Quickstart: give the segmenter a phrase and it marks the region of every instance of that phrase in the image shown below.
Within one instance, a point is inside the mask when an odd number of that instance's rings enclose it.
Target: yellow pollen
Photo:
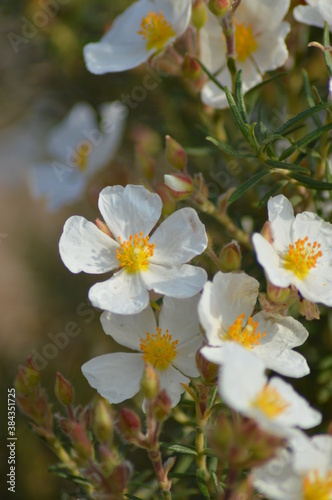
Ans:
[[[128,241],[121,242],[121,238],[119,236],[118,238],[120,245],[120,249],[116,251],[118,259],[120,263],[120,267],[125,269],[128,273],[133,274],[140,271],[146,271],[149,266],[149,259],[153,256],[155,244],[148,244],[149,236],[143,237],[143,231],[139,234],[131,235]]]
[[[276,388],[272,387],[271,388],[267,383],[260,392],[252,403],[252,406],[258,409],[268,418],[272,419],[278,416],[283,413],[289,407],[289,403],[286,402],[280,395]]]
[[[171,362],[173,361],[177,354],[176,347],[178,343],[178,340],[172,341],[172,336],[166,329],[166,333],[162,334],[161,328],[157,328],[155,334],[151,335],[148,331],[145,339],[140,338],[140,348],[143,353],[143,360],[159,370],[166,370]]]
[[[142,29],[138,31],[138,34],[142,36],[144,40],[147,40],[146,47],[147,51],[153,49],[160,52],[163,48],[170,38],[174,37],[176,34],[171,24],[167,22],[162,12],[157,13],[149,11],[146,17],[142,18],[141,27]]]
[[[289,248],[288,252],[284,257],[284,269],[291,271],[300,279],[304,279],[308,274],[311,269],[316,267],[317,260],[323,255],[320,249],[321,245],[315,241],[313,244],[308,241],[307,235],[304,239],[299,239],[293,244],[289,244]]]
[[[88,162],[88,158],[91,152],[91,144],[85,141],[81,141],[77,146],[75,151],[74,162],[74,163],[82,173],[86,169]]]
[[[251,24],[246,27],[245,22],[240,24],[234,19],[235,29],[235,48],[237,55],[237,60],[240,62],[244,62],[253,53],[257,50],[258,46],[254,36]]]
[[[250,349],[260,344],[260,339],[266,335],[266,332],[261,333],[257,332],[258,322],[253,321],[253,317],[249,317],[247,324],[243,329],[243,322],[245,318],[245,314],[240,314],[235,321],[229,328],[227,334],[223,338],[223,340],[233,341],[238,343],[242,345],[248,349]]]
[[[325,476],[326,477],[320,477],[319,472],[315,470],[308,474],[307,474],[303,480],[302,486],[303,490],[303,500],[331,500],[332,496],[332,470],[329,470]]]

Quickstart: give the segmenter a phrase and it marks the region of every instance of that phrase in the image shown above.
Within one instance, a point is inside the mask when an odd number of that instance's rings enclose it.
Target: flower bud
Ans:
[[[185,151],[181,145],[176,141],[168,135],[166,137],[166,156],[167,160],[171,166],[178,170],[182,170],[185,168],[187,161],[187,156]]]
[[[192,7],[192,11],[191,22],[194,27],[198,31],[205,25],[208,19],[208,16],[206,8],[204,3],[203,0],[195,0]]]
[[[72,427],[72,421],[66,418],[62,417],[58,417],[57,419],[60,426],[63,432],[67,435],[68,435],[71,433]]]
[[[270,243],[272,244],[273,242],[273,238],[271,230],[271,225],[269,221],[267,221],[263,226],[262,230],[261,231],[262,236]]]
[[[38,384],[40,380],[40,373],[34,368],[30,366],[19,366],[15,379],[14,384],[17,393],[22,394],[27,394],[31,393]]]
[[[111,237],[113,237],[112,234],[107,226],[104,222],[97,218],[95,221],[95,225],[96,225],[98,229],[108,236]]]
[[[108,402],[107,401],[99,399],[95,407],[95,411],[94,415],[93,426],[94,432],[97,438],[101,442],[107,442],[112,439],[114,426],[113,423],[112,415],[111,415]]]
[[[56,375],[55,390],[55,394],[60,403],[62,403],[65,407],[71,406],[72,402],[73,402],[74,392],[72,385],[71,385],[58,371]]]
[[[156,192],[160,197],[163,203],[162,212],[163,216],[168,216],[170,215],[175,211],[176,207],[176,202],[169,189],[163,184],[158,184],[155,190]]]
[[[242,258],[240,247],[237,241],[233,240],[232,242],[224,246],[221,251],[219,259],[224,272],[229,272],[238,270],[241,266],[241,262]]]
[[[218,366],[215,364],[209,361],[201,354],[200,350],[198,350],[196,354],[196,361],[197,367],[202,377],[203,381],[207,384],[214,384],[216,381],[218,373]]]
[[[88,459],[92,459],[94,454],[93,448],[92,444],[83,428],[80,424],[76,422],[72,422],[72,428],[70,433],[70,437],[74,448],[77,453],[81,458]]]
[[[154,399],[157,395],[159,391],[159,378],[157,373],[155,369],[151,365],[147,363],[144,370],[143,377],[141,381],[141,388],[145,398],[149,399]]]
[[[208,3],[208,7],[209,9],[216,17],[221,18],[223,17],[231,10],[232,6],[232,0],[209,0]]]
[[[151,180],[154,178],[156,169],[156,165],[154,160],[153,159],[140,144],[136,146],[136,159],[141,173],[147,180]]]
[[[131,410],[127,408],[122,408],[118,416],[118,420],[117,427],[119,431],[126,440],[132,437],[136,437],[140,433],[141,429],[141,423],[139,418],[137,414]]]
[[[181,200],[188,198],[194,190],[194,186],[193,179],[189,175],[182,173],[176,174],[168,174],[164,175],[164,180],[165,184],[172,194],[176,199]]]
[[[165,389],[163,389],[158,395],[152,404],[152,412],[154,417],[158,422],[162,422],[167,419],[171,411],[171,407],[172,407],[170,398],[167,393]]]
[[[290,295],[290,288],[281,288],[274,285],[268,281],[267,282],[267,296],[270,301],[275,304],[281,304],[286,302]]]
[[[201,66],[199,64],[196,60],[191,54],[187,53],[184,58],[181,67],[183,76],[193,81],[198,79],[202,74]]]

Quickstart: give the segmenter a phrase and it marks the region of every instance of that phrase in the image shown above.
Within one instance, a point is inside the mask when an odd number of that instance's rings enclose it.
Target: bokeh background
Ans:
[[[123,140],[115,159],[90,183],[82,200],[55,213],[47,213],[43,201],[31,198],[27,181],[28,166],[46,159],[45,140],[48,131],[79,101],[87,101],[95,107],[104,102],[119,99],[124,94],[129,94],[146,73],[145,66],[125,73],[97,76],[87,73],[82,56],[82,47],[89,42],[98,40],[117,14],[130,4],[130,0],[53,0],[54,15],[45,14],[45,7],[52,2],[37,0],[1,0],[0,39],[0,267],[0,345],[2,397],[0,406],[4,409],[1,425],[2,443],[6,438],[6,418],[7,388],[12,387],[17,367],[30,355],[39,356],[57,333],[63,331],[68,322],[75,322],[81,332],[63,348],[53,349],[54,357],[41,365],[42,382],[49,390],[56,411],[60,411],[53,392],[55,375],[58,370],[75,385],[77,401],[86,404],[95,395],[80,372],[82,362],[116,348],[102,330],[99,321],[100,311],[94,310],[87,300],[88,289],[96,281],[93,276],[73,275],[63,266],[58,253],[58,243],[64,222],[72,214],[80,214],[91,220],[98,218],[97,203],[98,193],[106,185],[141,182],[144,174],[137,150],[138,145],[153,158],[156,168],[152,184],[156,186],[170,168],[164,159],[164,136],[169,134],[189,148],[207,146],[204,139],[207,134],[217,135],[230,119],[229,115],[208,110],[203,113],[199,98],[188,86],[171,74],[134,109],[130,109]],[[280,120],[306,107],[300,65],[305,65],[312,81],[326,94],[327,75],[320,55],[310,56],[306,47],[309,29],[297,26],[295,34],[289,36],[288,43],[292,45],[293,54],[288,65],[287,96],[281,83],[276,83],[273,92],[263,87],[260,99],[268,120]],[[46,470],[56,459],[43,442],[30,431],[27,420],[17,411],[17,467],[16,471],[17,499],[59,499],[63,490],[70,491],[70,485]],[[320,363],[324,355],[328,368],[332,343],[330,325],[331,317],[326,313],[323,323],[309,326],[312,332],[310,341],[303,350],[313,368],[313,378],[297,382],[296,386],[315,405],[322,403],[327,415],[331,412],[331,371],[321,369]],[[231,174],[219,152],[203,150],[190,158],[191,174],[203,172],[213,201],[227,188],[240,183],[241,176],[246,177],[245,164],[238,170],[239,175]],[[251,205],[254,195],[249,195],[230,210],[232,215],[244,227],[260,229],[264,221],[266,212]],[[211,220],[203,215],[217,250],[230,240],[229,236]],[[262,277],[251,255],[243,259],[247,270]],[[228,171],[228,182],[216,182],[213,172]],[[201,262],[211,273],[216,271],[207,259]],[[7,470],[6,453],[1,466]],[[241,218],[248,213],[248,206],[252,206],[246,221]],[[7,489],[5,484],[1,486],[4,495]],[[317,30],[317,40],[322,33]]]

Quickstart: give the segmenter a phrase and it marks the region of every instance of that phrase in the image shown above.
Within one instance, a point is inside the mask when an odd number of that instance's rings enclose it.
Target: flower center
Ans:
[[[260,392],[252,403],[252,406],[258,408],[267,418],[272,419],[278,416],[283,413],[289,407],[289,403],[286,402],[280,395],[276,388],[270,387],[267,383]]]
[[[166,370],[171,362],[173,361],[177,354],[176,347],[178,343],[178,340],[172,341],[172,335],[168,333],[168,329],[163,335],[160,328],[157,328],[155,334],[151,335],[148,331],[145,339],[140,338],[140,348],[143,353],[143,360],[159,370]]]
[[[75,151],[74,158],[74,163],[78,169],[83,173],[86,169],[88,162],[89,155],[91,154],[91,148],[92,150],[90,143],[86,141],[81,141],[77,146]]]
[[[155,244],[148,244],[149,236],[143,237],[143,232],[140,232],[140,237],[136,232],[135,236],[131,235],[128,241],[121,242],[121,238],[119,236],[118,238],[120,245],[120,249],[116,251],[118,259],[120,263],[120,268],[124,267],[127,272],[131,274],[141,271],[146,271],[149,266],[149,259],[153,256]]]
[[[288,252],[284,257],[284,269],[291,271],[300,279],[304,279],[308,274],[311,269],[316,267],[317,260],[323,255],[320,249],[321,245],[315,241],[312,245],[308,240],[307,235],[304,239],[299,239],[293,244],[289,244],[289,248]]]
[[[303,480],[302,486],[303,488],[303,500],[330,500],[332,497],[332,470],[329,470],[325,476],[320,478],[318,470],[314,470],[307,474]]]
[[[238,62],[243,62],[253,53],[257,50],[258,46],[253,33],[251,24],[246,26],[244,21],[241,25],[234,19],[235,29],[235,47],[237,55]]]
[[[147,40],[146,47],[147,51],[150,51],[152,49],[159,51],[164,47],[168,40],[176,35],[176,34],[171,24],[167,22],[162,12],[157,13],[149,11],[146,17],[143,18],[141,24],[141,30],[138,31],[138,34],[142,36],[144,40]]]
[[[235,321],[229,328],[227,333],[224,335],[223,340],[236,342],[242,345],[248,349],[260,344],[260,339],[266,335],[266,332],[261,333],[257,331],[258,326],[258,322],[253,321],[253,317],[249,317],[247,324],[243,330],[243,322],[245,318],[245,314],[240,314]]]

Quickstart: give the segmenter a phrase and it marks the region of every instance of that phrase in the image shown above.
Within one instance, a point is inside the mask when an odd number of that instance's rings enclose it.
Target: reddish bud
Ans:
[[[218,366],[215,364],[209,361],[201,354],[200,350],[198,350],[196,354],[196,361],[197,367],[201,375],[204,382],[208,384],[214,384],[216,381],[218,373]]]
[[[127,408],[122,408],[118,416],[118,420],[117,427],[119,431],[125,439],[131,438],[132,437],[136,437],[141,431],[141,423],[139,418],[137,414],[131,410]]]
[[[170,398],[167,393],[165,389],[163,389],[158,395],[152,404],[152,412],[154,417],[157,421],[161,422],[167,419],[171,411],[172,406]]]
[[[232,0],[209,0],[208,3],[208,7],[209,9],[216,17],[221,18],[223,17],[231,10],[232,6]]]
[[[55,390],[55,394],[60,403],[67,407],[72,405],[74,394],[74,392],[73,388],[69,381],[64,378],[58,371],[56,375]]]
[[[181,69],[182,69],[183,76],[193,81],[198,79],[202,74],[201,66],[200,65],[192,55],[187,53],[184,58],[183,60]]]
[[[183,170],[187,163],[187,156],[185,151],[181,145],[176,141],[168,135],[166,137],[166,156],[167,160],[171,166],[178,170]]]
[[[40,380],[40,373],[36,369],[29,366],[19,366],[15,379],[14,384],[17,393],[22,394],[27,394],[31,393],[38,384]]]
[[[95,221],[95,223],[98,229],[108,236],[110,237],[114,237],[113,236],[106,224],[104,222],[97,218]]]
[[[70,433],[70,437],[74,448],[77,453],[81,458],[88,459],[92,459],[94,454],[93,446],[88,437],[84,429],[81,424],[76,422],[72,422],[72,428]]]
[[[267,296],[270,301],[275,304],[281,304],[286,302],[289,297],[291,292],[290,288],[281,288],[274,285],[268,281],[267,282]]]
[[[160,197],[163,203],[162,213],[165,217],[170,215],[175,211],[176,207],[176,202],[169,189],[163,184],[159,184],[156,188],[156,192]]]
[[[182,200],[190,197],[194,189],[194,185],[193,180],[189,175],[182,173],[175,174],[168,174],[164,175],[164,180],[165,184],[175,199]]]
[[[271,230],[271,225],[269,221],[266,221],[261,231],[262,236],[270,243],[272,244],[273,242],[273,238]]]

